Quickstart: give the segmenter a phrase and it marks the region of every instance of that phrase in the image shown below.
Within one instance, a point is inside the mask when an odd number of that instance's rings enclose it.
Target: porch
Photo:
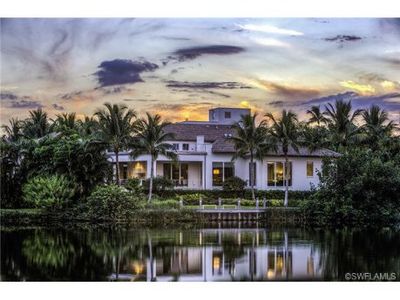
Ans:
[[[154,164],[155,168],[154,172],[155,176],[161,176],[171,180],[174,184],[176,188],[189,189],[204,189],[203,183],[204,181],[203,166],[202,162],[196,161],[181,161],[173,164],[171,161],[158,161]],[[148,161],[134,161],[132,162],[120,162],[119,169],[120,180],[122,184],[127,180],[132,178],[136,178],[143,181],[150,177],[150,171]]]

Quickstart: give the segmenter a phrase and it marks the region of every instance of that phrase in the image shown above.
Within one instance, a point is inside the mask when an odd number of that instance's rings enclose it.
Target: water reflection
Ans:
[[[322,230],[239,228],[214,228],[191,230],[148,230],[121,228],[74,230],[35,228],[36,229],[1,230],[1,280],[117,280],[140,281],[202,281],[301,280],[343,280],[346,272],[400,272],[400,260],[398,250],[400,246],[400,236],[398,232],[389,231],[367,232],[352,230],[330,231]]]

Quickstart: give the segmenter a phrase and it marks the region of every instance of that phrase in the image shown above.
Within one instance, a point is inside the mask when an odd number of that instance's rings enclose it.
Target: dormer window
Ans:
[[[178,151],[179,149],[179,144],[178,143],[174,143],[172,144],[172,148],[174,151]]]
[[[187,143],[183,143],[182,146],[182,150],[185,151],[189,151],[189,144]]]
[[[231,112],[227,111],[225,111],[224,115],[225,113],[225,119],[230,119],[231,117]]]

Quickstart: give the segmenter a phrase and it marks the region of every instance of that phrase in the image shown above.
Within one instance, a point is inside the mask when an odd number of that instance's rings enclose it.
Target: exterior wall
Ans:
[[[212,177],[213,179],[212,168],[213,162],[232,162],[232,154],[220,154],[212,152],[212,146],[209,142],[200,145],[203,151],[188,150],[190,151],[178,151],[180,162],[186,162],[189,164],[188,171],[188,188],[193,189],[217,189],[222,187],[214,187],[212,184]],[[317,171],[321,170],[322,159],[309,157],[290,157],[289,160],[292,164],[292,186],[289,187],[290,190],[309,190],[313,184],[315,187],[319,182]],[[262,161],[256,161],[256,188],[262,190],[283,190],[284,186],[280,187],[270,186],[267,185],[267,162],[284,162],[284,157],[267,157]],[[234,163],[235,175],[248,182],[249,180],[249,159],[237,159]],[[123,153],[119,155],[119,159],[120,163],[137,161],[146,162],[147,167],[146,174],[147,179],[150,175],[150,155],[142,155],[133,160],[128,153]],[[159,176],[163,176],[163,168],[162,163],[170,160],[165,157],[160,156],[154,165],[155,169],[155,175]],[[314,165],[313,177],[307,177],[307,161],[312,161]],[[193,142],[189,142],[191,149],[197,149],[199,145]],[[115,157],[111,154],[110,161],[115,161]],[[128,167],[128,177],[132,172]],[[202,171],[204,165],[204,173]]]
[[[215,122],[219,124],[232,124],[240,120],[242,115],[250,114],[250,109],[230,108],[215,108],[217,109],[213,109],[209,110],[209,121],[211,122]],[[230,118],[226,118],[225,116],[225,112],[230,113]]]

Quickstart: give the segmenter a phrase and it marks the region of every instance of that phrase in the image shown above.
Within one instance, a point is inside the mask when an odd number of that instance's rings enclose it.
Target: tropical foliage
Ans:
[[[65,176],[61,175],[55,175],[51,176],[46,176],[34,177],[29,180],[23,187],[23,196],[24,200],[27,204],[37,208],[44,208],[52,210],[60,209],[66,206],[73,198],[75,194],[76,190],[74,182],[68,180]]]
[[[144,202],[140,196],[133,193],[120,186],[111,184],[112,185],[97,186],[87,200],[86,206],[88,214],[91,218],[109,220],[128,219],[135,210],[143,207]]]
[[[154,170],[154,164],[160,155],[162,155],[169,159],[176,161],[177,159],[177,155],[173,150],[173,145],[167,142],[168,141],[173,139],[173,134],[165,132],[164,129],[169,123],[161,120],[161,115],[155,115],[153,116],[147,113],[146,118],[139,119],[136,125],[135,131],[136,135],[133,143],[131,144],[132,148],[131,156],[135,158],[142,154],[147,154],[151,156],[150,165],[150,173],[148,193],[148,202],[150,202],[152,197]]]

